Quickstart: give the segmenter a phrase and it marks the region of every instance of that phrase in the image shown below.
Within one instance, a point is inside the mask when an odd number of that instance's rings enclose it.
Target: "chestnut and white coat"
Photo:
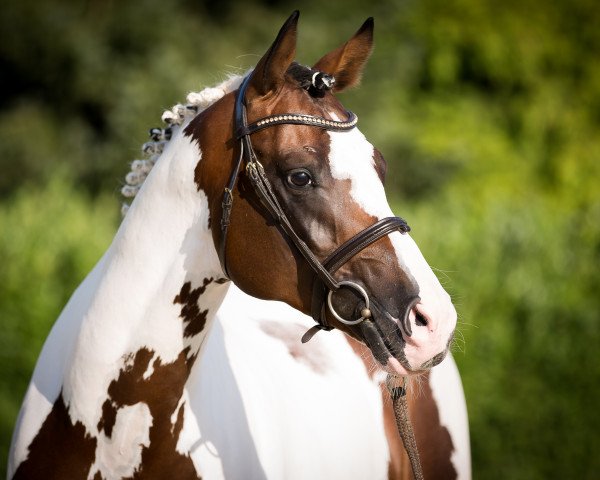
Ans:
[[[51,331],[42,351],[17,421],[9,460],[8,478],[410,479],[408,463],[393,426],[389,402],[381,384],[387,370],[402,375],[420,372],[421,378],[411,390],[411,411],[426,478],[471,478],[467,416],[460,378],[451,355],[428,373],[419,368],[447,348],[457,317],[446,292],[442,288],[409,235],[392,234],[381,249],[418,285],[419,307],[411,308],[412,333],[398,332],[398,338],[405,341],[402,365],[393,355],[386,363],[376,362],[352,331],[319,333],[307,344],[300,344],[301,335],[314,323],[307,313],[302,288],[292,282],[303,277],[299,266],[295,276],[261,277],[261,265],[245,265],[235,247],[248,240],[233,236],[228,256],[235,285],[225,280],[215,248],[218,201],[211,187],[204,187],[211,169],[203,165],[216,155],[214,148],[197,129],[215,129],[204,133],[216,142],[232,135],[226,128],[231,119],[217,116],[231,109],[233,94],[242,79],[235,77],[191,97],[201,113],[181,115],[180,125],[173,125],[172,138],[161,146],[163,151],[138,192],[110,247],[72,296]],[[349,197],[341,202],[353,206],[361,216],[378,219],[391,215],[375,160],[375,149],[357,129],[347,133],[319,132],[319,139],[328,143],[323,161],[328,181],[343,182]],[[333,72],[347,87],[356,83],[372,41],[372,22],[367,22],[351,40],[319,61],[321,65],[336,63]],[[268,80],[271,75],[283,77],[294,54],[297,14],[290,16],[273,45],[252,74]],[[272,256],[261,260],[276,266],[282,259],[295,259],[284,239],[279,244],[270,239],[281,234],[263,218],[261,228],[271,233],[256,237],[256,248],[271,248]],[[230,231],[240,228],[240,219],[257,207],[246,200],[246,205],[235,207]],[[316,226],[313,241],[341,240],[325,226]],[[213,180],[218,183],[225,177],[227,164],[216,168]],[[340,110],[326,105],[331,119],[342,114]],[[256,79],[254,95],[263,97]],[[237,193],[236,203],[244,205],[243,194]],[[361,61],[350,62],[348,57],[359,56]],[[427,319],[424,326],[415,316]]]

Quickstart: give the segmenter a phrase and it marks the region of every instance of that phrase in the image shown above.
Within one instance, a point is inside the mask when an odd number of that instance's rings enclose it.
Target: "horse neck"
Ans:
[[[145,382],[150,382],[154,373],[173,365],[169,380],[175,390],[183,388],[214,316],[227,291],[210,231],[208,201],[206,196],[194,183],[194,169],[202,155],[196,143],[181,133],[184,129],[179,127],[139,192],[108,251],[74,296],[62,316],[81,315],[81,324],[63,380],[63,397],[72,414],[92,432],[97,428],[100,413],[108,391],[114,397],[120,389],[133,389],[139,383],[120,380],[137,372]]]

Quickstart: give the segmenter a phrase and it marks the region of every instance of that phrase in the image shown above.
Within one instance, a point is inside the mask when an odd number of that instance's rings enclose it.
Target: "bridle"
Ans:
[[[336,121],[306,114],[294,113],[281,114],[264,117],[250,124],[247,123],[246,90],[252,74],[248,74],[244,79],[238,90],[235,102],[234,125],[234,138],[240,141],[240,151],[225,189],[222,203],[221,236],[218,252],[223,272],[229,277],[226,258],[226,244],[233,199],[233,192],[243,161],[253,188],[262,204],[308,263],[314,273],[312,304],[312,317],[318,323],[304,335],[303,342],[308,341],[317,331],[334,329],[326,320],[326,307],[338,321],[348,325],[355,325],[371,317],[369,295],[363,287],[352,281],[338,281],[333,278],[333,274],[354,256],[373,243],[395,231],[408,232],[410,228],[404,220],[398,217],[387,217],[366,228],[341,245],[321,263],[304,241],[296,232],[279,202],[260,162],[252,146],[250,135],[258,131],[272,126],[285,124],[306,125],[333,131],[350,131],[357,125],[357,116],[347,110],[347,121]],[[350,288],[362,297],[365,305],[357,319],[345,319],[336,312],[331,301],[333,293],[341,288]]]
[[[267,116],[248,125],[247,118],[246,91],[252,75],[250,72],[243,80],[236,95],[234,115],[234,138],[240,141],[240,151],[224,191],[222,204],[221,235],[218,251],[219,259],[224,273],[229,278],[226,257],[226,243],[233,201],[233,192],[243,161],[253,188],[261,203],[295,246],[314,272],[312,299],[312,317],[318,323],[307,331],[302,338],[303,343],[307,342],[320,330],[328,331],[334,329],[326,320],[326,308],[340,322],[347,325],[356,325],[372,317],[369,296],[366,290],[354,281],[336,281],[332,275],[353,257],[373,243],[393,232],[398,231],[404,234],[410,231],[408,224],[401,217],[386,217],[361,231],[338,247],[321,263],[315,255],[294,229],[288,217],[282,208],[252,146],[250,137],[253,133],[272,126],[285,124],[306,125],[333,131],[348,131],[354,129],[358,120],[355,114],[347,110],[347,121],[337,121],[300,113],[290,113]],[[394,408],[396,419],[401,437],[409,455],[415,478],[422,479],[422,474],[415,443],[407,412],[405,389],[388,385]],[[362,297],[364,304],[358,319],[345,319],[336,312],[332,303],[332,295],[342,288],[352,289]]]

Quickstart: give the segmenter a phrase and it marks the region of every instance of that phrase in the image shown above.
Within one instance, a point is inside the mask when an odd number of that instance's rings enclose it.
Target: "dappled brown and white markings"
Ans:
[[[128,407],[141,406],[149,412],[147,425],[148,430],[139,444],[138,464],[128,466],[132,473],[125,478],[139,479],[150,478],[165,478],[171,474],[179,478],[200,478],[189,455],[178,452],[177,445],[184,421],[185,404],[182,400],[185,385],[198,352],[191,352],[191,346],[186,346],[173,362],[165,362],[151,349],[143,348],[126,356],[118,377],[109,384],[107,398],[102,405],[102,415],[97,425],[99,436],[104,435],[103,442],[110,442],[120,412]],[[103,449],[97,449],[98,439],[87,432],[83,424],[72,420],[61,393],[30,447],[27,459],[19,466],[14,478],[86,478],[91,474],[94,479],[104,478],[99,468],[94,466],[98,460],[102,461],[107,454]],[[213,278],[206,278],[200,287],[192,288],[191,282],[185,282],[173,303],[182,305],[180,316],[184,325],[183,337],[191,337],[201,332],[205,326],[208,309],[201,309],[199,302],[201,296],[212,282]],[[61,445],[60,455],[54,450],[53,445]],[[126,448],[137,449],[135,445]]]
[[[132,474],[126,478],[138,479],[151,478],[164,478],[169,475],[174,475],[178,478],[200,478],[189,455],[178,450],[178,441],[184,424],[186,404],[184,400],[184,389],[191,370],[196,360],[198,352],[189,345],[182,350],[173,362],[164,362],[156,352],[148,348],[143,348],[127,356],[124,367],[120,370],[118,378],[111,382],[108,388],[108,397],[102,405],[102,416],[98,424],[98,430],[110,440],[119,412],[127,408],[142,405],[148,409],[149,417],[147,424],[148,431],[139,446],[138,464]],[[185,282],[172,302],[181,305],[180,318],[183,323],[183,339],[196,336],[204,330],[209,308],[202,308],[201,297],[213,282],[213,277],[203,279],[202,284],[194,289],[190,280]],[[99,469],[95,474],[102,477]],[[102,451],[98,450],[98,454],[103,455]]]

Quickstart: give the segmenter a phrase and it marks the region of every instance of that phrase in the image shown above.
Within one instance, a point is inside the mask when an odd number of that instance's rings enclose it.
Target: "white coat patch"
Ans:
[[[152,417],[148,407],[144,402],[129,406],[124,406],[117,411],[115,423],[109,439],[103,433],[104,438],[98,444],[96,451],[96,461],[90,470],[90,478],[94,477],[96,471],[100,472],[105,479],[109,480],[132,476],[135,470],[141,464],[143,447],[150,446],[149,431],[152,424]]]
[[[471,461],[467,411],[465,399],[458,370],[452,356],[448,355],[442,363],[432,369],[430,375],[430,385],[433,398],[438,408],[441,426],[446,427],[451,436],[454,449],[451,456],[451,460],[457,472],[459,480],[471,480]]]
[[[384,188],[375,168],[373,157],[374,153],[374,148],[356,127],[352,130],[347,132],[329,132],[330,138],[330,166],[331,174],[335,179],[342,180],[350,179],[351,183],[351,189],[350,194],[356,203],[368,214],[380,219],[393,215],[386,198]]]
[[[413,339],[417,342],[405,348],[405,354],[413,368],[417,368],[436,355],[444,351],[456,324],[456,313],[449,296],[442,287],[410,235],[395,232],[389,235],[397,257],[399,266],[403,271],[412,276],[418,286],[421,306],[430,314],[430,322],[427,327],[413,330]],[[329,163],[331,174],[336,180],[350,180],[350,195],[359,207],[366,213],[378,219],[382,219],[393,215],[387,200],[382,182],[375,168],[373,147],[356,127],[349,132],[328,132],[330,137],[330,146]]]

